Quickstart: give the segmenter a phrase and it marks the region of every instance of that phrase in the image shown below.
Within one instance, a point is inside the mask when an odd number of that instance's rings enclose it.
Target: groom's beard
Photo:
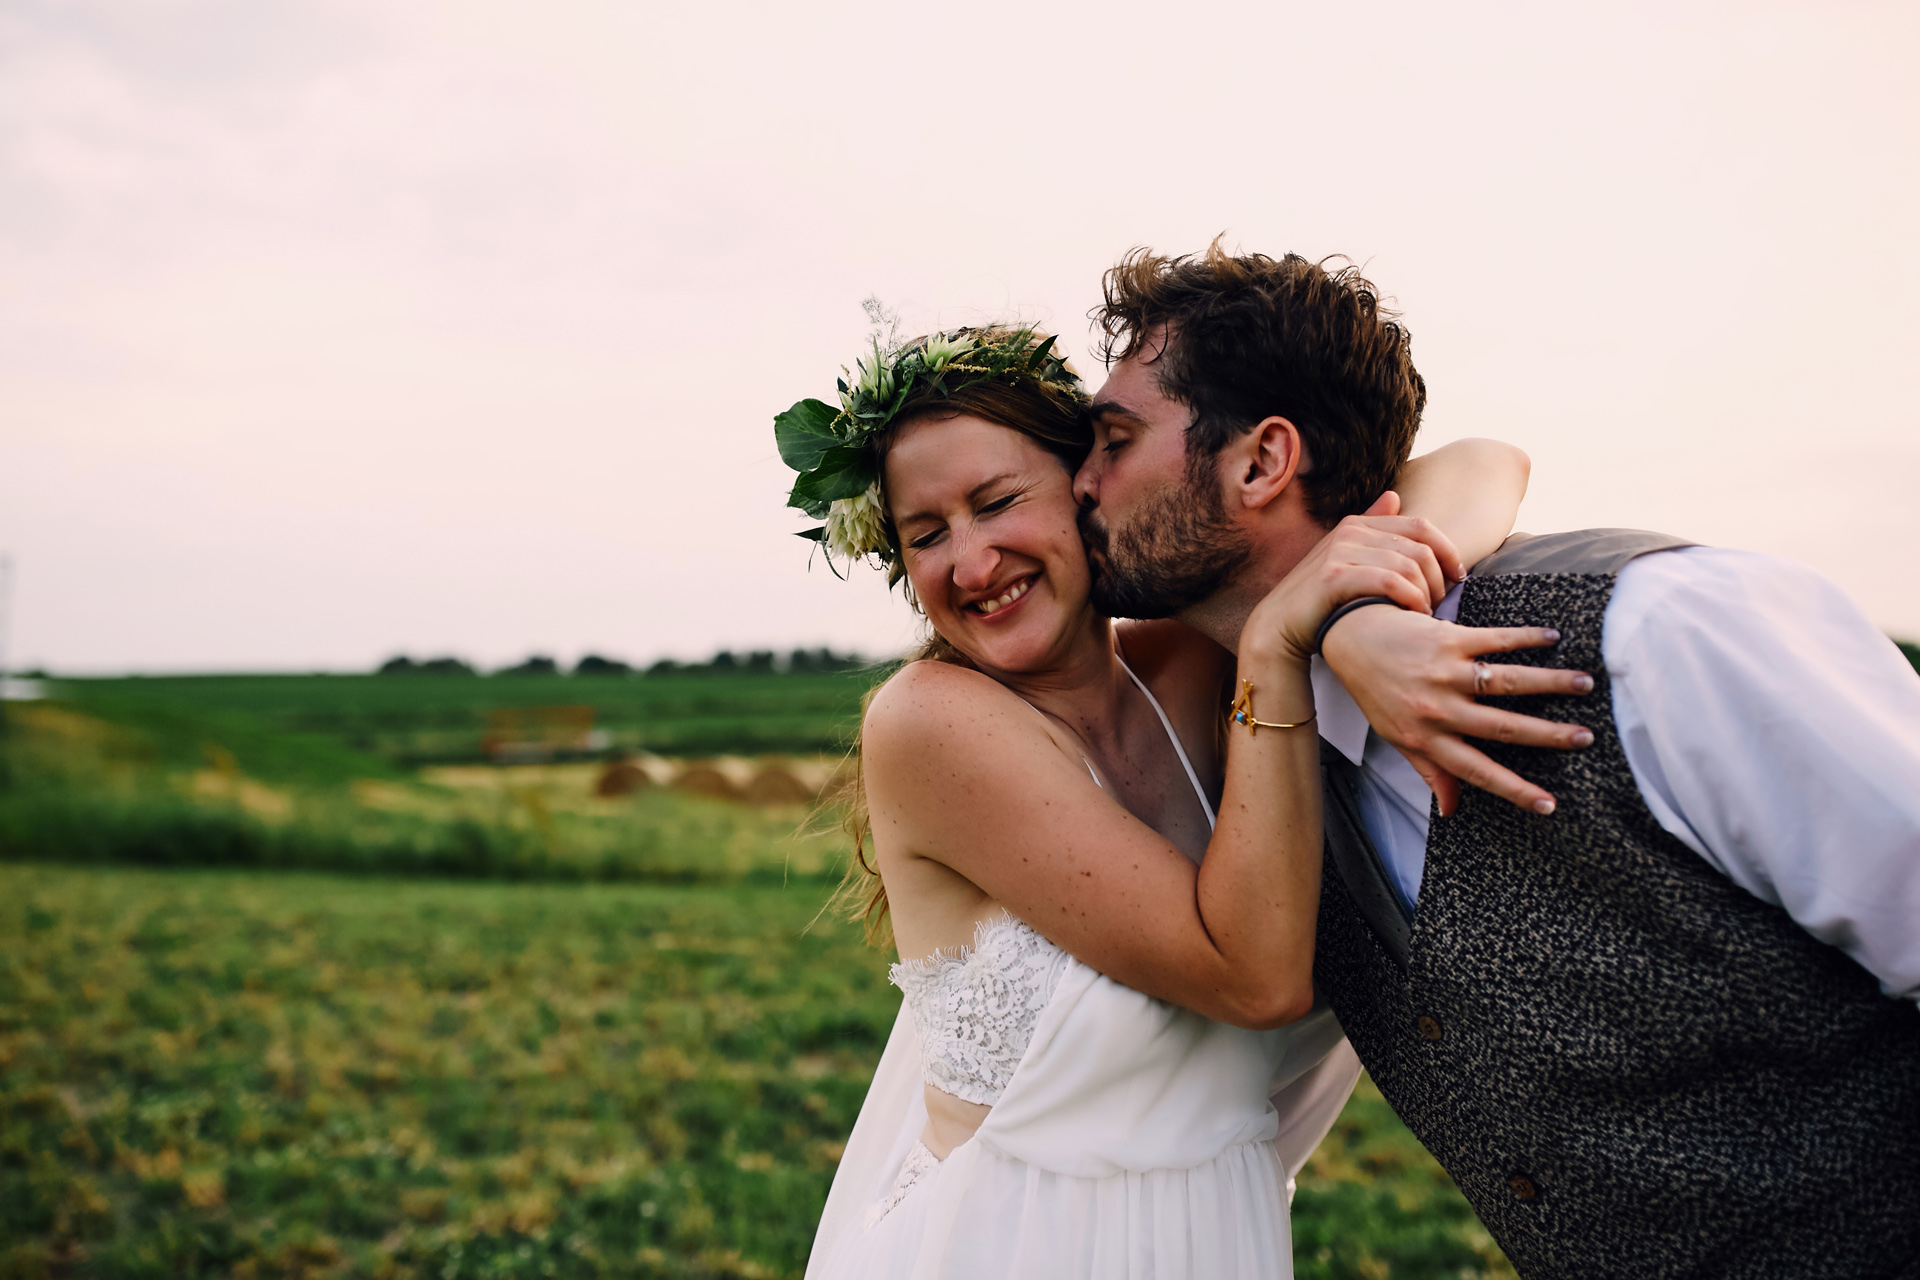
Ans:
[[[1219,592],[1252,557],[1251,539],[1229,520],[1215,477],[1189,475],[1153,499],[1116,533],[1098,519],[1098,507],[1082,506],[1076,519],[1091,563],[1091,603],[1104,616],[1140,619],[1167,618]]]

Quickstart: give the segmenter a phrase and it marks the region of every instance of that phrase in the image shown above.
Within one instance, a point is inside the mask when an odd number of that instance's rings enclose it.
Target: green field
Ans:
[[[823,896],[819,887],[468,884],[243,872],[0,867],[0,1273],[9,1276],[739,1276],[797,1276],[840,1148],[897,1005],[879,956],[843,924],[809,924]],[[1301,1277],[1511,1275],[1462,1200],[1371,1091],[1363,1088],[1304,1175],[1294,1214]]]
[[[685,781],[600,797],[597,761],[497,768],[470,762],[493,707],[592,703],[628,742],[791,751],[842,744],[871,673],[700,672],[640,677],[232,677],[56,682],[56,700],[8,706],[0,743],[0,1277],[372,1277],[799,1276],[824,1192],[899,1000],[852,926],[815,919],[848,853],[830,813],[796,801],[764,807],[709,798]],[[1294,1231],[1302,1278],[1511,1275],[1464,1201],[1372,1090],[1364,1085],[1301,1180]]]
[[[171,705],[165,718],[106,699],[79,698],[11,707],[0,756],[0,858],[60,863],[313,869],[506,879],[683,882],[832,877],[847,846],[829,821],[814,820],[805,804],[772,809],[714,804],[658,786],[607,799],[593,794],[601,766],[586,762],[493,769],[483,765],[407,770],[324,739],[278,738],[252,721],[237,730],[217,711]]]
[[[612,747],[671,755],[818,753],[845,750],[862,695],[886,669],[866,668],[834,672],[714,671],[696,669],[628,677],[559,676],[216,675],[55,680],[51,690],[58,699],[90,715],[139,729],[180,764],[198,757],[198,742],[210,736],[222,742],[251,774],[268,778],[332,779],[424,764],[480,760],[489,711],[540,706],[591,706]]]

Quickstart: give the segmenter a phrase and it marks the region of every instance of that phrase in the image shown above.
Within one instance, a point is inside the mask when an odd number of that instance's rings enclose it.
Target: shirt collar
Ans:
[[[1311,662],[1311,676],[1320,736],[1356,766],[1361,763],[1369,727],[1362,711],[1324,660],[1316,655]]]

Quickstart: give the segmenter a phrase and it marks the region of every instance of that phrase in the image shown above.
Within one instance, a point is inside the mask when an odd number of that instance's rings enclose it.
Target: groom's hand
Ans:
[[[1578,750],[1594,740],[1588,729],[1488,707],[1476,701],[1476,693],[1498,696],[1550,694],[1579,695],[1592,691],[1592,678],[1585,672],[1488,663],[1476,690],[1476,659],[1485,654],[1552,645],[1559,633],[1539,628],[1468,628],[1396,608],[1359,609],[1341,620],[1327,635],[1322,655],[1355,699],[1376,732],[1404,754],[1433,790],[1443,816],[1457,808],[1460,782],[1476,786],[1533,812],[1551,813],[1555,802],[1549,793],[1499,765],[1465,740],[1469,737],[1539,747]]]

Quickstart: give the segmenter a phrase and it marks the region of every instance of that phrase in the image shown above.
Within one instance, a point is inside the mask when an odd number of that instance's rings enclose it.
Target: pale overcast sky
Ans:
[[[845,584],[806,562],[769,418],[798,397],[826,394],[865,333],[859,300],[877,293],[919,326],[1015,312],[1056,326],[1082,358],[1101,271],[1132,244],[1194,250],[1219,231],[1249,250],[1353,255],[1405,311],[1432,394],[1424,444],[1480,433],[1519,442],[1536,461],[1523,529],[1632,524],[1797,557],[1839,580],[1884,628],[1920,636],[1920,414],[1912,400],[1920,277],[1920,7],[1901,4],[865,4],[149,3],[13,1],[0,10],[0,543],[17,563],[13,655],[65,671],[361,668],[401,650],[501,664],[532,651],[629,657],[827,643],[881,654],[904,646],[911,620],[871,573]]]

